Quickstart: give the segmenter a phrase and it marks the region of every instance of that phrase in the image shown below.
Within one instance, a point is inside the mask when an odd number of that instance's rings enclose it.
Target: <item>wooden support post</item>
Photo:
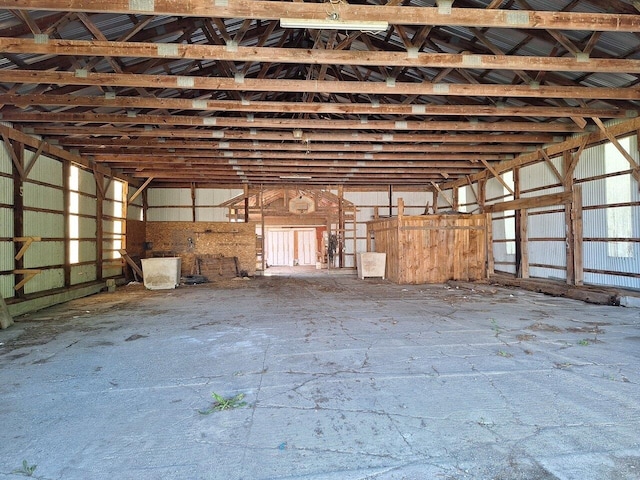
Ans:
[[[14,288],[16,292],[23,288],[25,284],[35,277],[38,274],[43,270],[37,269],[16,269],[12,271],[14,274],[23,275],[21,280]]]
[[[261,226],[261,249],[262,253],[261,260],[261,268],[264,275],[266,264],[266,252],[265,248],[266,238],[265,224],[264,203],[264,188],[262,184],[260,187],[259,203],[260,201]]]
[[[153,181],[154,177],[149,177],[136,191],[129,199],[127,204],[132,204],[138,196],[140,196],[145,190],[148,185]]]
[[[71,197],[70,184],[70,176],[71,166],[70,162],[66,160],[62,160],[63,178],[63,211],[64,233],[64,244],[63,248],[64,260],[64,287],[71,287],[71,255],[70,218],[70,201]]]
[[[244,185],[244,222],[247,223],[249,222],[249,194],[248,185]]]
[[[10,152],[13,160],[13,168],[12,172],[13,182],[13,233],[16,238],[20,238],[24,237],[24,209],[23,188],[24,182],[23,178],[24,170],[24,163],[23,148],[15,148],[10,139],[3,134],[4,141],[6,149]],[[22,248],[18,243],[14,243],[14,249],[15,259],[14,268],[19,271],[24,270],[24,264]],[[14,288],[16,297],[24,297],[24,292],[22,288],[26,282],[23,283],[24,276],[20,277],[18,273],[14,281]]]
[[[574,246],[575,242],[574,237],[574,230],[572,220],[572,204],[565,204],[565,220],[566,242],[566,284],[574,284],[575,280]],[[577,159],[569,151],[563,152],[564,174],[564,189],[566,193],[571,193],[573,188],[573,172],[577,164]]]
[[[388,190],[388,201],[389,217],[392,217],[393,197],[393,189],[392,185],[389,185]]]
[[[120,249],[119,252],[122,257],[126,262],[133,270],[139,277],[141,279],[145,278],[144,277],[143,272],[128,254],[126,250],[124,249]]]
[[[191,204],[192,222],[196,223],[196,190],[195,183],[191,182],[190,186],[191,198]]]
[[[103,259],[104,255],[103,234],[104,230],[103,209],[106,190],[105,188],[103,175],[95,170],[93,171],[96,184],[96,265],[96,279],[100,281],[103,277]]]
[[[487,275],[490,276],[495,273],[495,264],[493,250],[492,222],[492,213],[486,213],[486,219],[485,223],[486,227],[487,257]]]
[[[21,260],[28,249],[34,241],[41,241],[41,237],[28,236],[30,237],[14,237],[12,241],[23,244],[19,251],[15,254],[15,260]]]
[[[514,211],[515,219],[515,237],[516,249],[515,253],[516,269],[516,276],[519,278],[529,278],[528,247],[528,220],[527,209],[522,208]],[[514,172],[515,200],[520,200],[520,169],[515,167]]]
[[[572,223],[574,244],[573,245],[574,279],[574,285],[584,285],[584,279],[583,245],[582,199],[582,186],[573,185],[572,212]]]
[[[342,184],[338,188],[339,203],[338,220],[338,233],[337,237],[338,243],[338,256],[339,268],[344,268],[344,243],[345,233],[344,200],[344,190]]]

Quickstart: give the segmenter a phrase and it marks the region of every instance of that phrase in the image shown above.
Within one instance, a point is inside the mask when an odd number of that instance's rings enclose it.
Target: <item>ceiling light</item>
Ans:
[[[344,30],[356,30],[366,32],[379,32],[386,31],[389,25],[386,21],[356,21],[358,20],[349,21],[341,20],[338,15],[333,15],[325,19],[284,18],[280,18],[280,24],[282,28],[296,28]]]

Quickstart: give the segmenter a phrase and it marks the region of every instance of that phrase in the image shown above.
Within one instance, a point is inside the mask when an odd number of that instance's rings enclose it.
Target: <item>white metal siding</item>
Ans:
[[[43,241],[41,242],[33,242],[24,255],[24,268],[37,268],[45,266],[59,265],[64,264],[64,241]]]
[[[147,199],[149,207],[176,206],[190,206],[192,202],[190,189],[170,188],[149,188],[147,191]]]
[[[63,170],[61,162],[45,155],[40,155],[28,176],[29,179],[53,185],[59,186],[63,186]],[[25,153],[25,160],[30,161],[33,156],[33,152],[27,151]]]
[[[64,287],[64,271],[61,267],[57,269],[52,269],[44,270],[33,278],[33,279],[26,283],[24,289],[25,294],[33,293],[58,288]]]
[[[15,296],[14,283],[15,282],[13,273],[6,275],[0,275],[0,294],[4,298],[12,298]]]
[[[13,179],[5,177],[0,177],[0,203],[9,205],[13,205]]]
[[[0,241],[0,271],[7,271],[15,269],[14,257],[14,253],[15,251],[14,247],[14,243],[10,241]]]
[[[148,216],[147,221],[192,221],[192,212],[190,208],[176,208],[166,209],[158,208],[155,208],[147,210]]]
[[[87,282],[94,281],[97,277],[95,264],[91,265],[73,265],[71,268],[71,284],[74,285]]]
[[[10,156],[9,152],[7,150],[3,141],[0,141],[0,172],[10,174],[12,173],[12,168],[13,163]]]
[[[42,212],[24,211],[24,236],[37,236],[53,238],[64,238],[64,219],[62,214],[55,214]]]
[[[63,191],[59,189],[47,187],[42,185],[30,183],[25,183],[23,186],[23,192],[24,206],[27,208],[35,208],[62,211],[64,210],[64,198]]]

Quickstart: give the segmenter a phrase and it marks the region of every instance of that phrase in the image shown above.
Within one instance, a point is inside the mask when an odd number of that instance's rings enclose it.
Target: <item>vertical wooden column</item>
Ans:
[[[528,214],[527,209],[518,209],[514,211],[515,219],[515,246],[516,276],[519,278],[529,278],[528,242]],[[514,168],[514,199],[520,199],[520,168]]]
[[[244,222],[247,223],[249,222],[249,194],[248,185],[244,185]]]
[[[24,170],[24,149],[22,145],[14,142],[5,137],[5,145],[12,155],[13,163],[12,173],[13,179],[13,234],[14,238],[24,237],[24,209],[23,188],[24,182],[23,178]],[[14,270],[24,270],[24,258],[18,255],[22,245],[20,243],[14,242],[15,255],[19,258],[15,259]],[[14,274],[14,285],[19,285],[24,278],[24,274]],[[24,288],[23,286],[15,291],[15,296],[19,298],[24,296]]]
[[[572,285],[576,283],[575,260],[575,246],[576,242],[575,231],[575,226],[573,220],[574,213],[573,210],[573,201],[565,206],[565,220],[566,242],[566,283]],[[565,192],[573,192],[574,186],[573,179],[573,175],[578,159],[568,150],[563,153],[563,174],[564,172],[563,186]]]
[[[459,210],[459,187],[453,187],[452,190],[452,204],[453,202],[452,208],[455,212]]]
[[[261,222],[261,248],[262,252],[261,261],[261,268],[264,275],[266,264],[266,252],[265,248],[266,240],[265,221],[264,208],[264,188],[261,184],[260,191],[259,200],[260,204]]]
[[[146,224],[146,222],[148,218],[148,199],[147,190],[145,189],[142,193],[142,204],[143,216],[143,220]]]
[[[64,234],[64,244],[63,248],[64,252],[64,283],[65,287],[69,287],[71,284],[71,273],[70,250],[70,244],[71,240],[70,235],[70,197],[71,197],[69,176],[70,178],[70,162],[63,159],[62,164],[63,179],[62,177],[63,189],[63,212]]]
[[[345,232],[344,199],[344,192],[343,187],[341,184],[338,188],[339,203],[338,212],[338,233],[337,237],[338,243],[338,262],[339,268],[344,268],[344,246]]]
[[[573,187],[572,204],[572,221],[573,237],[574,241],[573,246],[574,278],[574,285],[583,285],[584,283],[583,239],[582,206],[582,187],[574,185]]]
[[[190,186],[191,198],[191,200],[192,222],[196,223],[196,187],[194,182],[191,182]]]
[[[105,192],[104,181],[103,176],[94,170],[94,177],[96,184],[96,265],[96,276],[97,280],[102,280],[103,276],[104,244],[103,246],[104,237],[103,210],[104,206]]]

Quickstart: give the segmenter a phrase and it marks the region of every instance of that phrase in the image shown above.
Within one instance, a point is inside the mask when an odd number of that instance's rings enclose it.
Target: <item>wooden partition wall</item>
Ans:
[[[462,280],[469,281],[487,278],[487,241],[489,224],[486,214],[458,214],[407,216],[402,215],[403,203],[399,198],[398,206],[399,216],[390,218],[378,219],[367,222],[368,250],[387,254],[386,275],[391,281],[401,284],[442,283],[450,280]]]

